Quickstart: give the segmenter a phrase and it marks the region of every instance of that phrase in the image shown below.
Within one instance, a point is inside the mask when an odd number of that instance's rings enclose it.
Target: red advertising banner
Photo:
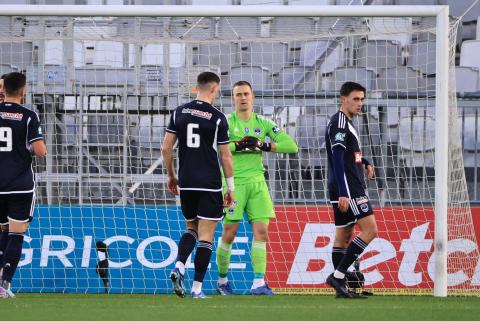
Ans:
[[[389,208],[377,208],[375,214],[378,226],[379,234],[362,255],[361,268],[366,280],[365,287],[387,289],[433,289],[434,261],[433,251],[434,247],[434,213],[432,208],[410,207],[391,207]],[[269,243],[270,247],[267,271],[267,278],[270,285],[276,289],[324,288],[326,279],[333,270],[331,259],[331,252],[335,230],[332,210],[328,207],[295,207],[276,207],[277,219],[270,223]],[[480,288],[480,261],[478,255],[478,245],[474,241],[474,237],[457,237],[450,235],[447,247],[449,255],[448,285],[452,288]],[[480,240],[480,208],[472,208],[472,215],[477,240]],[[468,219],[464,224],[471,224]]]

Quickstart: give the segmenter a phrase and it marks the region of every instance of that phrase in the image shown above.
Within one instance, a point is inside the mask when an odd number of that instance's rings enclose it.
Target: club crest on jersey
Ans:
[[[261,129],[259,128],[255,128],[254,131],[256,135],[259,135],[261,133]]]
[[[247,126],[244,130],[247,135],[250,131],[250,130]]]
[[[228,209],[228,214],[234,214],[235,208],[237,204],[237,201],[234,201],[232,205],[232,207],[231,205]]]
[[[23,114],[21,113],[17,113],[1,112],[0,115],[1,118],[4,119],[8,119],[12,120],[21,121],[23,118]]]
[[[345,138],[346,134],[344,133],[337,133],[335,136],[335,141],[341,142],[345,141]]]
[[[272,132],[276,134],[278,134],[280,132],[280,128],[277,126],[276,126],[272,128]]]
[[[360,208],[362,212],[367,213],[369,209],[368,203],[367,205],[366,203],[361,205],[360,204]]]

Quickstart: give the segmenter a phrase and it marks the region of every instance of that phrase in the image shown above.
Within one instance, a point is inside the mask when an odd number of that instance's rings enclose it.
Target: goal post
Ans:
[[[450,22],[448,6],[95,6],[1,5],[1,17],[9,17],[9,29],[0,36],[0,68],[26,71],[33,94],[27,94],[26,103],[39,109],[50,151],[49,159],[36,163],[39,200],[38,221],[33,221],[16,287],[28,291],[98,292],[100,287],[95,272],[95,261],[104,257],[95,251],[95,242],[102,241],[108,248],[112,292],[168,293],[168,272],[176,253],[176,244],[184,227],[178,201],[167,192],[160,152],[161,137],[171,110],[192,98],[196,73],[206,70],[218,72],[225,84],[217,104],[226,113],[233,111],[228,85],[239,79],[251,81],[257,95],[255,107],[297,139],[301,152],[297,155],[265,155],[266,174],[277,213],[277,222],[271,225],[267,279],[281,293],[322,293],[330,266],[333,225],[326,197],[325,158],[321,139],[328,117],[338,106],[338,85],[352,76],[369,83],[366,112],[358,122],[362,143],[381,177],[368,186],[383,232],[373,250],[363,257],[369,285],[380,293],[429,293],[442,297],[449,293],[478,295],[480,284],[477,237],[468,198],[455,97],[452,81],[456,24]],[[234,285],[247,291],[251,276],[248,252],[252,231],[243,223],[232,263]],[[212,290],[216,281],[215,261],[206,277],[207,291]],[[19,48],[29,61],[15,63],[14,48]],[[48,50],[60,52],[54,57],[44,57]],[[243,17],[254,20],[237,22]]]

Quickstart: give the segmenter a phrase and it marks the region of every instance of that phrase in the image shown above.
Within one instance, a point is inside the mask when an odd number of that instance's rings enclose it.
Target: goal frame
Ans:
[[[143,6],[135,5],[124,6],[118,5],[64,5],[60,6],[50,5],[1,5],[2,16],[74,16],[95,17],[108,16],[131,17],[180,17],[184,16],[197,17],[243,17],[247,16],[256,17],[302,17],[306,16],[331,17],[401,17],[405,16],[414,17],[436,17],[436,57],[435,122],[435,201],[434,207],[435,217],[434,248],[435,261],[434,296],[441,297],[447,297],[447,243],[448,175],[449,103],[449,6],[278,6],[270,5],[248,6],[203,6],[147,5]]]

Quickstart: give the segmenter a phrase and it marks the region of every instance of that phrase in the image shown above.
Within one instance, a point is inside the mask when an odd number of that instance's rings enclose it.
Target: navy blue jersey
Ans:
[[[345,148],[344,161],[345,183],[350,199],[364,196],[365,192],[364,171],[362,161],[362,155],[360,149],[359,138],[358,133],[351,121],[347,118],[345,114],[340,111],[331,117],[326,132],[326,146],[328,162],[328,187],[331,201],[337,201],[339,196],[338,186],[334,170],[332,148],[337,147]]]
[[[25,193],[34,191],[34,176],[32,166],[32,158],[30,150],[30,144],[37,140],[43,139],[39,118],[35,112],[15,103],[0,103],[0,194]]]
[[[225,115],[220,111],[208,103],[200,100],[195,100],[184,105],[177,107],[171,116],[170,122],[166,131],[176,135],[178,140],[179,172],[179,190],[222,191],[222,186],[219,156],[217,150],[217,145],[229,144],[228,124]]]

